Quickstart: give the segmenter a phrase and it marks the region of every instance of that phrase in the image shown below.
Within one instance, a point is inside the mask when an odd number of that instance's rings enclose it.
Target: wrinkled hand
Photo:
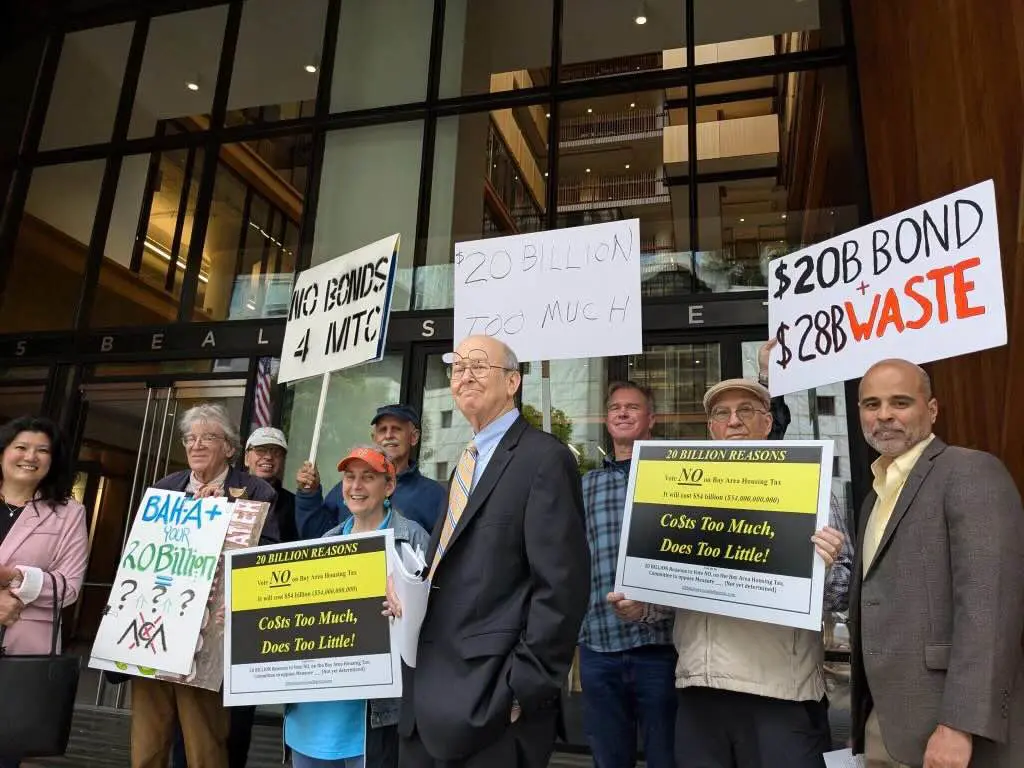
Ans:
[[[811,539],[815,546],[815,550],[825,563],[827,568],[830,568],[838,558],[843,546],[845,539],[844,535],[836,529],[826,526],[815,533]]]
[[[634,622],[640,621],[643,617],[646,604],[642,602],[628,599],[621,593],[612,592],[608,594],[606,599],[613,607],[616,614],[621,620]]]
[[[24,604],[8,590],[0,590],[0,624],[6,627],[11,627],[19,620]]]
[[[769,364],[771,352],[778,343],[777,339],[770,339],[761,346],[758,351],[758,368],[761,375],[767,376],[769,372]]]
[[[320,487],[320,478],[315,465],[307,461],[302,464],[297,473],[296,478],[297,487],[307,491],[313,491]]]
[[[400,619],[403,611],[394,588],[394,581],[392,576],[388,577],[386,592],[386,599],[383,603],[383,608],[382,615]]]
[[[219,497],[224,495],[223,488],[222,486],[210,484],[211,485],[205,485],[198,490],[195,494],[195,498],[200,498]]]
[[[940,724],[929,739],[924,756],[923,768],[967,768],[970,762],[972,754],[972,735]]]

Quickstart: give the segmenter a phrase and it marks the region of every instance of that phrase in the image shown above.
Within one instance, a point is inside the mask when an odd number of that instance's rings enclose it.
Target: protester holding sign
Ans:
[[[560,698],[587,605],[589,562],[578,468],[572,453],[557,439],[530,426],[517,410],[514,399],[522,381],[517,357],[505,344],[493,338],[476,336],[465,339],[450,358],[451,394],[475,435],[463,453],[449,489],[449,504],[444,522],[435,528],[427,554],[431,593],[420,631],[415,669],[403,668],[403,699],[400,726],[402,768],[438,768],[452,763],[491,768],[540,768],[549,762],[559,721]],[[402,606],[389,586],[387,610],[400,615]]]
[[[677,707],[675,747],[677,768],[756,768],[775,765],[796,768],[819,768],[831,742],[823,670],[823,646],[821,632],[680,609],[675,611],[674,639],[679,658],[676,671]],[[743,379],[730,379],[712,386],[703,398],[710,432],[715,440],[764,440],[771,431],[770,394],[761,384]],[[666,616],[666,609],[625,599],[621,593],[608,596],[624,620],[657,621]],[[826,526],[812,537],[816,552],[830,569],[843,550],[844,538],[836,529]]]
[[[285,716],[285,741],[292,749],[292,768],[398,768],[398,741],[397,726],[400,700],[396,699],[370,700],[354,700],[323,702],[306,702],[288,705]],[[429,536],[418,524],[407,519],[393,506],[390,498],[396,487],[396,467],[382,450],[369,447],[355,447],[337,466],[342,475],[342,496],[351,515],[343,523],[328,531],[325,537],[389,529],[393,529],[396,546],[405,541],[415,549],[426,550]]]
[[[375,443],[381,448],[398,470],[397,483],[393,500],[407,518],[417,523],[427,531],[432,531],[444,502],[445,491],[439,483],[422,475],[411,454],[420,441],[420,416],[414,408],[404,403],[380,406],[371,422],[371,434]],[[296,513],[300,538],[316,538],[348,517],[349,511],[344,503],[341,483],[337,484],[324,497],[318,472],[313,464],[305,462],[297,472]]]
[[[1003,463],[988,453],[947,445],[931,431],[939,410],[926,372],[905,360],[884,360],[871,367],[861,380],[859,394],[860,421],[866,442],[881,455],[872,465],[873,488],[862,508],[858,552],[851,590],[853,752],[865,752],[871,768],[893,768],[904,764],[932,768],[1009,768],[1020,765],[1024,751],[1024,654],[1021,643],[1024,626],[1024,515],[1020,495]]]
[[[134,677],[132,683],[131,768],[166,768],[175,729],[179,721],[185,744],[185,752],[189,768],[224,768],[228,763],[229,716],[218,692],[144,677]],[[218,404],[201,404],[187,410],[179,423],[190,469],[174,473],[160,480],[155,488],[183,492],[196,498],[225,497],[233,500],[244,499],[273,503],[276,495],[266,482],[231,467],[229,461],[241,449],[239,437],[225,408]],[[273,543],[279,537],[272,518],[268,517],[260,543]],[[127,677],[110,675],[116,682]]]

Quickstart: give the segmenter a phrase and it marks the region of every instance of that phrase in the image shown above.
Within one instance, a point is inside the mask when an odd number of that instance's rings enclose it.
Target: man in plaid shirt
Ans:
[[[579,653],[585,731],[597,768],[632,768],[636,762],[638,724],[643,730],[645,757],[649,768],[673,768],[676,697],[674,678],[676,656],[672,636],[672,616],[648,624],[620,620],[607,598],[613,589],[633,444],[637,440],[650,439],[655,419],[654,399],[650,389],[630,381],[611,384],[606,403],[606,425],[614,447],[614,459],[606,457],[603,467],[587,473],[582,482],[588,539],[591,553],[591,589],[589,609],[581,629]]]

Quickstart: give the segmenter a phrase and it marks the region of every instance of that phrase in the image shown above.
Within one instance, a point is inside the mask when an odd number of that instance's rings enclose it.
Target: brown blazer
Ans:
[[[1024,510],[1015,484],[1003,464],[989,453],[948,446],[936,437],[927,448],[908,477],[866,577],[861,578],[864,530],[876,497],[870,493],[862,509],[850,596],[850,620],[853,670],[852,691],[854,753],[863,752],[865,720],[873,708],[877,711],[886,748],[896,761],[920,767],[929,737],[939,723],[975,734],[971,768],[1019,768],[1024,752],[1024,655],[1020,641],[1024,624]]]

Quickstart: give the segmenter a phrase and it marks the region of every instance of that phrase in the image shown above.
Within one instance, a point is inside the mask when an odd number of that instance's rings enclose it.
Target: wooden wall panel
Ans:
[[[873,214],[876,219],[992,177],[995,183],[1010,342],[1003,348],[937,362],[929,366],[941,410],[937,432],[950,442],[994,452],[1006,462],[1020,487],[1024,489],[1024,0],[851,0]]]

